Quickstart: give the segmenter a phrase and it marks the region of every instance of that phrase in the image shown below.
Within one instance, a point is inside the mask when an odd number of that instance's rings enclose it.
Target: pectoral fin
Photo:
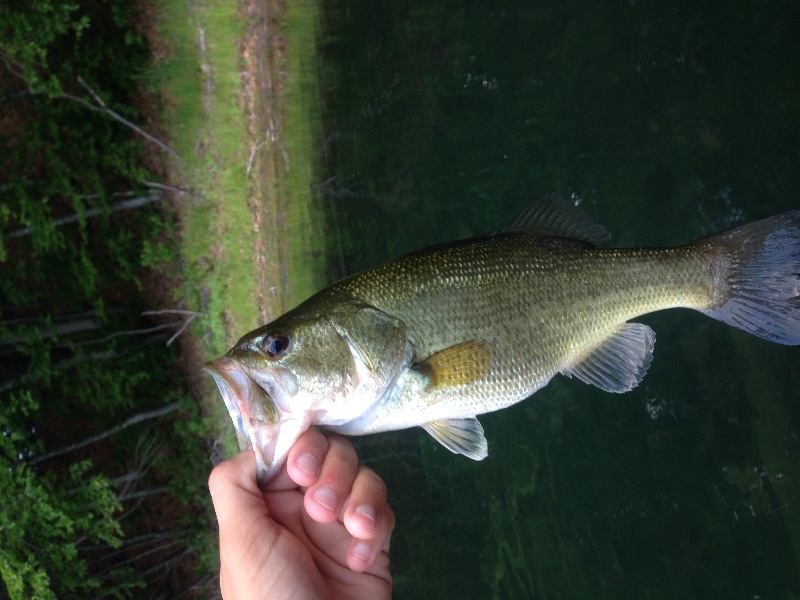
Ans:
[[[473,383],[485,376],[491,363],[491,354],[485,341],[481,340],[470,340],[451,346],[433,354],[420,363],[414,366],[417,371],[429,378],[428,389],[447,387],[451,387]]]
[[[623,393],[631,390],[639,384],[646,373],[652,359],[652,353],[656,335],[650,327],[639,323],[624,323],[598,345],[577,359],[575,363],[564,368],[561,372],[568,376],[574,376],[588,384],[594,385],[608,392]]]
[[[482,460],[488,456],[488,446],[481,423],[475,418],[466,418],[462,419],[444,419],[421,425],[424,429],[451,452],[464,455],[474,460]]]

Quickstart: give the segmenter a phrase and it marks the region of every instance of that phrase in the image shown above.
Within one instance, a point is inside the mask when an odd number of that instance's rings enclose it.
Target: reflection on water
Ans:
[[[572,2],[388,2],[324,1],[318,62],[324,130],[319,133],[323,171],[312,188],[328,214],[332,279],[426,245],[497,230],[534,198],[551,191],[574,196],[615,235],[614,245],[675,245],[742,222],[800,206],[800,51],[795,39],[800,5],[776,2],[594,3]],[[688,311],[671,311],[642,318],[658,333],[654,362],[641,386],[629,394],[613,395],[560,377],[525,403],[482,418],[491,456],[480,464],[451,454],[420,431],[404,431],[359,439],[360,455],[386,479],[399,524],[392,545],[397,598],[793,598],[800,593],[800,351],[772,345]]]

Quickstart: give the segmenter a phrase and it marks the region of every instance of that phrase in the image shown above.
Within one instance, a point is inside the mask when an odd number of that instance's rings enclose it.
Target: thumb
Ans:
[[[220,558],[220,586],[224,598],[259,598],[288,597],[297,590],[300,598],[324,598],[324,585],[316,569],[309,551],[287,530],[270,518],[267,503],[257,483],[255,457],[252,451],[245,451],[215,467],[210,474],[208,483],[219,526]],[[298,491],[296,501],[297,511],[302,510],[302,495]],[[277,492],[285,495],[293,492]]]
[[[255,457],[252,450],[247,450],[226,461],[219,464],[211,471],[208,482],[209,489],[214,506],[220,531],[220,545],[231,544],[237,545],[245,543],[252,534],[252,522],[262,519],[267,525],[273,522],[263,518],[269,515],[262,493],[257,484]]]

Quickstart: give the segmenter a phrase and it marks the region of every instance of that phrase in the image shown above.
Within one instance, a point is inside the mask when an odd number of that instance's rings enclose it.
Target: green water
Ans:
[[[312,189],[326,210],[332,279],[427,245],[497,230],[532,200],[550,191],[573,196],[614,234],[613,246],[676,245],[729,226],[800,206],[800,47],[797,43],[800,4],[785,2],[578,2],[323,1],[316,67],[321,93],[320,172]],[[481,418],[489,443],[490,457],[479,464],[448,452],[419,429],[357,439],[360,456],[385,478],[398,521],[391,550],[397,598],[800,598],[800,350],[770,344],[689,311],[670,311],[641,318],[657,332],[654,361],[644,382],[630,394],[613,395],[560,376],[527,402]]]

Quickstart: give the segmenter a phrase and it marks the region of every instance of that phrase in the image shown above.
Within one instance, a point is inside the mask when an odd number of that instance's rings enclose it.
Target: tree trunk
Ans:
[[[146,196],[139,197],[121,201],[112,204],[109,208],[110,212],[115,212],[135,209],[156,202],[163,200],[162,194],[156,190],[150,190]],[[89,208],[82,212],[53,219],[53,225],[60,226],[75,222],[82,218],[86,219],[102,215],[105,209],[101,208]],[[31,234],[33,230],[31,227],[23,227],[7,231],[3,235],[8,238],[20,237]]]
[[[159,417],[179,409],[180,402],[174,402],[153,410],[140,413],[125,420],[124,422],[96,435],[90,436],[80,441],[50,452],[41,455],[28,460],[29,464],[35,465],[45,460],[68,453],[86,446],[109,437],[128,427],[143,421]]]

